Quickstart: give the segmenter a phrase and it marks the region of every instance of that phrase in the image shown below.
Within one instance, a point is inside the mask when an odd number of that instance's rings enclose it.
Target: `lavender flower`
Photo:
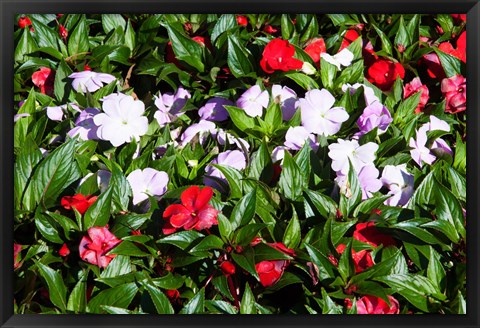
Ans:
[[[353,140],[349,141],[349,140],[338,139],[337,142],[328,146],[329,150],[328,156],[332,159],[332,168],[336,173],[340,172],[341,175],[347,175],[349,168],[349,160],[350,160],[356,172],[359,172],[365,165],[372,164],[375,159],[375,153],[378,149],[378,145],[374,143],[370,142],[360,146],[357,140]]]
[[[244,155],[242,151],[236,150],[226,151],[218,154],[218,156],[209,164],[216,164],[233,167],[234,168],[240,170],[244,169],[246,166],[246,160]],[[214,177],[221,180],[226,181],[224,174],[218,169],[208,164],[205,170],[206,175],[204,178],[204,184],[212,187],[217,189],[221,189],[216,180],[209,177]]]
[[[145,168],[144,170],[138,169],[131,172],[127,177],[127,179],[131,187],[133,194],[133,199],[132,203],[136,205],[149,198],[147,196],[154,196],[158,197],[162,195],[166,192],[169,179],[167,172],[160,171],[150,168]]]
[[[252,117],[261,116],[263,112],[263,108],[267,108],[269,103],[269,96],[267,91],[261,91],[260,86],[254,85],[243,93],[241,97],[237,101],[237,106],[245,110],[246,114]]]
[[[227,99],[220,97],[216,97],[207,101],[205,105],[198,110],[199,115],[202,120],[217,121],[223,121],[228,119],[229,115],[227,111],[224,106],[234,106],[234,103]]]
[[[308,141],[312,149],[316,151],[318,148],[318,143],[316,143],[316,139],[314,135],[310,133],[302,126],[295,127],[290,127],[287,131],[284,144],[288,149],[293,150],[300,150],[308,139]]]
[[[227,144],[231,145],[234,144],[239,148],[237,149],[242,150],[245,148],[248,152],[250,148],[250,146],[247,141],[241,138],[236,137],[222,129],[220,129],[211,134],[217,139],[217,142],[222,146]]]
[[[65,113],[67,110],[69,104],[74,110],[80,112],[80,108],[75,104],[71,103],[68,104],[66,104],[58,106],[54,106],[46,107],[47,116],[50,120],[57,121],[62,121],[65,117]]]
[[[188,127],[181,136],[180,139],[181,139],[180,144],[182,147],[189,143],[198,133],[199,137],[199,141],[202,145],[207,136],[216,132],[216,127],[215,123],[208,121],[204,120],[200,120],[199,122]]]
[[[419,129],[416,134],[416,140],[410,137],[409,145],[412,149],[410,151],[411,156],[414,161],[422,168],[424,162],[430,165],[435,161],[436,157],[431,153],[429,148],[426,147],[427,138],[426,129]]]
[[[284,158],[285,152],[288,152],[288,148],[284,146],[278,146],[273,149],[271,157],[272,158],[272,162],[275,163],[280,161],[280,164],[283,164],[283,160]]]
[[[406,205],[412,196],[414,192],[414,176],[408,172],[406,168],[406,163],[405,164],[395,166],[391,165],[386,165],[383,171],[381,180],[384,186],[389,189],[388,195],[392,195],[392,197],[388,198],[385,202],[386,205],[391,206],[402,206]]]
[[[378,128],[378,134],[383,134],[387,130],[389,125],[393,120],[388,109],[377,100],[369,105],[365,108],[362,114],[357,121],[357,125],[359,126],[360,130],[360,135],[366,134],[372,130],[376,127]]]
[[[159,110],[155,112],[154,117],[160,126],[162,127],[169,123],[173,121],[182,114],[182,110],[186,104],[187,100],[191,98],[191,94],[186,90],[179,86],[175,94],[169,93],[161,94],[157,97],[155,95],[155,105]]]
[[[73,138],[78,135],[80,139],[85,140],[92,140],[97,139],[97,131],[98,127],[95,124],[93,118],[96,115],[100,113],[100,110],[96,108],[87,108],[82,111],[76,120],[74,125],[77,125],[66,134]]]
[[[78,92],[81,90],[84,94],[87,90],[90,92],[94,92],[102,87],[103,87],[103,83],[108,84],[114,81],[116,78],[112,75],[104,73],[99,73],[89,70],[73,73],[68,77],[73,79],[72,83],[72,87]]]
[[[272,85],[272,96],[275,102],[279,103],[281,107],[283,120],[286,121],[290,120],[294,115],[296,111],[297,107],[297,94],[291,89],[285,86],[283,88],[279,85]]]

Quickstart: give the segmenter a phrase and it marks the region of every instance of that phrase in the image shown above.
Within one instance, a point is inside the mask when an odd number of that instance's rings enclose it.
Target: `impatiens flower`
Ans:
[[[228,276],[227,277],[235,273],[236,269],[235,265],[232,262],[228,261],[223,261],[220,265],[220,267],[224,276]]]
[[[312,149],[314,150],[318,149],[318,144],[316,141],[316,137],[312,134],[307,131],[304,127],[300,126],[290,127],[287,131],[285,138],[286,139],[284,144],[288,149],[293,150],[300,150],[307,141],[308,141]]]
[[[380,190],[382,186],[382,182],[378,179],[379,173],[378,168],[377,170],[373,164],[368,164],[362,167],[357,173],[362,193],[362,200],[364,200],[373,197],[372,193]],[[348,180],[348,176],[337,172],[337,176],[334,181],[338,184],[341,193],[348,197],[351,197],[351,193],[350,186]]]
[[[179,116],[184,113],[182,111],[186,104],[187,100],[191,98],[190,92],[183,88],[179,87],[175,94],[171,93],[159,94],[159,97],[155,96],[155,105],[159,110],[155,112],[154,117],[162,128],[164,126],[168,123],[172,122]]]
[[[268,287],[274,285],[279,281],[283,274],[286,267],[289,265],[290,261],[288,260],[273,260],[267,261],[268,260],[259,262],[255,266],[256,270],[259,276],[260,282],[264,287]],[[268,244],[272,247],[290,256],[295,256],[293,249],[289,249],[282,242],[276,242],[278,243]]]
[[[49,68],[45,67],[41,67],[40,70],[32,74],[32,80],[33,84],[40,88],[41,93],[46,95],[53,96],[54,92],[55,71]]]
[[[232,167],[238,170],[243,170],[246,166],[246,161],[245,156],[243,152],[238,150],[230,150],[218,154],[218,156],[209,164],[215,164]],[[218,179],[226,182],[226,179],[223,173],[217,168],[211,165],[207,165],[205,171],[204,184],[215,188],[219,191],[221,189],[217,182]]]
[[[262,91],[259,85],[254,85],[244,92],[241,97],[237,101],[237,106],[245,110],[246,114],[252,117],[261,116],[263,112],[263,108],[267,108],[269,103],[269,96],[267,91]]]
[[[389,303],[390,301],[390,306],[381,298],[376,296],[366,295],[356,301],[357,314],[399,314],[400,310],[400,306],[398,301],[392,296],[388,295]]]
[[[346,48],[360,36],[356,30],[354,29],[350,29],[348,30],[347,30],[343,38],[343,40],[339,49],[339,51],[340,51]]]
[[[429,99],[429,90],[427,86],[423,84],[422,83],[419,77],[415,77],[415,78],[404,86],[404,99],[406,99],[420,91],[421,91],[420,101],[418,105],[415,110],[415,113],[419,113],[422,112]]]
[[[19,114],[15,114],[14,117],[14,122],[16,122],[20,119],[26,117],[30,117],[31,115],[27,113],[23,113]]]
[[[47,116],[50,120],[57,121],[62,121],[64,120],[68,105],[69,106],[80,113],[80,108],[75,104],[71,103],[59,106],[54,106],[46,107]]]
[[[446,100],[445,112],[455,114],[466,110],[466,79],[461,75],[456,75],[449,78],[443,79],[441,85],[441,90]]]
[[[329,91],[325,89],[320,90],[314,89],[305,93],[305,98],[299,98],[299,105],[301,109],[301,117],[302,125],[308,132],[326,136],[334,135],[340,130],[341,124],[347,120],[349,116],[345,109],[341,107],[331,107],[335,104],[335,99]]]
[[[323,38],[318,38],[320,39],[315,39],[310,42],[304,50],[312,59],[317,65],[318,66],[320,62],[321,54],[326,53],[326,46]]]
[[[197,111],[199,115],[202,120],[217,121],[223,121],[229,118],[229,114],[227,110],[226,110],[224,106],[234,106],[234,103],[227,99],[220,97],[216,97],[206,101],[208,102]]]
[[[380,102],[380,99],[376,96],[374,91],[373,88],[367,86],[367,85],[359,83],[355,83],[354,85],[351,85],[347,83],[347,84],[342,85],[342,91],[345,92],[349,91],[351,95],[355,94],[360,87],[364,88],[363,89],[365,102],[367,106],[371,105],[375,102]]]
[[[83,93],[90,92],[94,92],[101,88],[104,84],[108,84],[112,82],[116,79],[113,75],[105,73],[99,73],[89,70],[78,72],[73,73],[68,76],[69,78],[73,79],[72,86],[76,92],[82,91]]]
[[[373,84],[379,88],[383,91],[387,91],[391,89],[397,77],[404,79],[405,71],[402,65],[386,59],[380,59],[375,62],[369,67],[365,76],[368,81]]]
[[[359,241],[364,242],[376,247],[382,245],[385,247],[396,245],[396,241],[390,236],[382,233],[375,227],[375,222],[371,221],[370,222],[360,223],[356,223],[355,230],[353,234],[353,238]]]
[[[278,146],[273,149],[271,157],[273,163],[279,162],[283,163],[283,160],[285,152],[288,152],[288,148],[284,146]]]
[[[150,168],[146,168],[142,170],[138,169],[131,172],[127,177],[127,179],[132,189],[133,195],[133,204],[136,205],[149,198],[147,196],[154,196],[158,197],[163,195],[167,191],[167,187],[169,180],[168,174],[166,172],[160,171]]]
[[[83,260],[100,267],[101,268],[106,268],[112,259],[116,257],[116,254],[106,254],[111,250],[118,245],[121,241],[109,231],[107,227],[92,227],[88,229],[88,236],[84,236],[81,240],[79,246],[79,252],[80,256]]]
[[[420,63],[424,63],[426,66],[428,75],[432,78],[442,79],[446,77],[445,72],[440,62],[440,60],[438,56],[435,52],[433,52],[423,55],[423,56],[419,62]]]
[[[373,258],[372,260],[371,252],[367,250],[362,250],[358,252],[356,252],[352,247],[352,257],[354,262],[355,268],[355,273],[359,273],[365,270],[374,265]],[[342,254],[346,248],[346,244],[341,244],[336,247],[336,251],[340,254]]]
[[[244,27],[248,25],[248,22],[247,17],[240,15],[236,17],[237,24],[241,26],[245,26]]]
[[[414,161],[422,168],[424,162],[425,163],[431,165],[435,161],[436,157],[431,153],[429,148],[426,147],[427,139],[427,134],[425,129],[419,129],[416,133],[416,141],[414,138],[410,138],[409,145],[412,149],[410,151],[411,156]]]
[[[381,102],[376,101],[369,105],[365,108],[362,114],[357,121],[357,125],[359,126],[361,135],[365,134],[369,132],[375,128],[377,128],[377,134],[383,134],[387,130],[389,125],[393,120],[389,111],[385,106],[380,103]]]
[[[22,250],[22,245],[15,243],[14,244],[14,269],[16,269],[20,266],[20,262],[18,256],[19,258],[20,253]]]
[[[70,253],[70,251],[66,243],[64,243],[60,249],[59,251],[59,255],[63,257],[65,257],[69,255]]]
[[[337,67],[338,70],[341,70],[341,66],[347,67],[351,65],[354,58],[354,54],[352,52],[345,48],[336,54],[332,56],[327,53],[325,53],[321,54],[321,58],[322,58],[329,63]]]
[[[391,165],[386,165],[383,170],[381,180],[384,186],[389,189],[388,195],[392,195],[392,197],[388,198],[385,202],[386,205],[391,206],[402,206],[406,205],[412,196],[414,191],[414,176],[408,172],[406,168],[406,163],[405,164],[395,166]]]
[[[279,31],[275,28],[270,25],[266,25],[263,31],[266,33],[270,34],[274,34]]]
[[[282,120],[286,121],[290,120],[294,115],[296,111],[297,103],[297,94],[291,89],[285,86],[283,87],[280,85],[272,85],[272,95],[274,102],[280,104],[282,112]]]
[[[295,53],[295,47],[289,43],[288,40],[283,40],[278,38],[270,41],[266,46],[263,52],[263,56],[260,62],[260,65],[265,72],[270,74],[277,70],[280,70],[285,72],[302,68],[303,62],[293,57]]]
[[[30,19],[26,16],[22,16],[24,17],[20,17],[17,24],[22,29],[32,25],[32,23]]]
[[[337,139],[337,143],[333,143],[328,146],[329,150],[328,156],[332,159],[332,168],[334,171],[343,175],[347,175],[349,170],[349,159],[352,164],[356,172],[359,172],[365,165],[372,164],[375,159],[375,153],[378,149],[378,145],[372,142],[369,142],[361,146],[359,145],[358,141],[354,140],[348,141],[350,140]]]
[[[454,48],[450,42],[443,42],[439,45],[438,49],[442,51],[461,60],[462,62],[466,63],[466,31],[462,32],[457,40],[457,48]]]
[[[217,142],[222,146],[227,144],[230,145],[235,144],[238,148],[238,149],[243,151],[244,148],[247,152],[248,150],[249,152],[250,146],[247,141],[241,138],[236,137],[222,129],[220,129],[213,133],[216,137]]]
[[[75,123],[76,126],[70,130],[67,134],[71,137],[79,136],[80,139],[85,140],[92,140],[97,139],[97,131],[98,127],[95,124],[93,118],[96,115],[100,113],[100,110],[96,108],[87,108],[82,111],[76,120]]]
[[[179,139],[181,139],[180,144],[182,147],[191,142],[194,137],[198,135],[199,141],[202,145],[205,140],[207,136],[216,132],[216,127],[215,123],[209,121],[203,120],[198,121],[200,122],[190,125],[184,132]]]
[[[163,233],[168,234],[173,232],[177,229],[182,228],[186,230],[200,230],[207,229],[214,225],[218,224],[217,217],[219,211],[215,209],[208,203],[213,195],[213,190],[209,187],[205,187],[201,189],[197,186],[192,186],[185,190],[181,195],[181,204],[175,204],[168,206],[163,214],[164,219],[168,220],[163,229]]]
[[[61,202],[61,206],[68,210],[75,208],[79,213],[83,215],[88,209],[96,200],[98,196],[94,196],[90,195],[85,196],[82,194],[77,194],[73,196],[66,196],[62,197]]]
[[[104,100],[102,106],[103,112],[94,116],[94,124],[98,126],[97,134],[100,139],[110,141],[113,146],[117,147],[125,143],[131,142],[134,138],[138,142],[141,136],[147,132],[148,126],[148,119],[144,115],[145,106],[143,102],[127,95],[111,96]]]

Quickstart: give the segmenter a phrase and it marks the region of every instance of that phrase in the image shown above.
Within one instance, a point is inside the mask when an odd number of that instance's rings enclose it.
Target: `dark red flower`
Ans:
[[[18,26],[22,29],[32,25],[32,23],[30,19],[26,16],[19,18],[18,22]]]
[[[41,92],[42,93],[51,96],[54,94],[54,90],[55,72],[49,68],[45,67],[41,67],[40,70],[32,74],[32,81],[36,86],[40,88]]]
[[[468,15],[464,14],[451,14],[452,17],[455,21],[457,23],[465,22],[466,20],[466,16]]]
[[[374,263],[369,250],[362,250],[358,252],[356,252],[352,247],[352,256],[355,266],[355,272],[357,273],[361,272],[374,265]],[[339,244],[336,249],[339,254],[342,254],[346,248],[346,245],[342,244]],[[334,263],[336,266],[336,262],[331,262]]]
[[[376,247],[381,244],[385,247],[393,245],[396,245],[396,241],[390,236],[384,234],[378,231],[378,230],[375,226],[375,222],[371,221],[370,222],[358,223],[355,230],[353,234],[353,238],[362,242],[364,242]]]
[[[359,37],[361,37],[355,29],[350,29],[345,33],[344,38],[339,49],[339,51],[340,51],[347,47]]]
[[[269,34],[274,34],[279,31],[278,30],[278,29],[275,28],[270,25],[266,25],[264,29],[264,33],[265,32]]]
[[[293,57],[295,53],[295,47],[289,43],[288,40],[283,40],[278,38],[274,39],[267,44],[263,52],[263,56],[260,62],[261,67],[265,72],[270,74],[277,70],[280,70],[285,72],[297,69],[301,69],[303,65],[303,62]]]
[[[421,91],[420,101],[418,105],[415,110],[415,113],[421,113],[428,102],[429,98],[429,90],[427,86],[423,84],[422,83],[419,77],[415,77],[412,81],[404,85],[404,99],[406,99],[411,96],[415,94],[419,91]]]
[[[60,24],[59,27],[59,35],[60,35],[62,39],[66,40],[66,39],[68,36],[68,31],[64,26]]]
[[[374,63],[368,68],[366,76],[367,80],[371,83],[375,85],[379,88],[384,91],[390,90],[398,76],[403,80],[405,73],[403,66],[399,63],[395,63],[389,60],[385,59],[380,59]]]
[[[318,38],[320,39],[315,39],[306,46],[305,51],[312,59],[317,65],[317,67],[320,62],[321,56],[322,53],[326,53],[326,46],[323,38]]]
[[[461,75],[456,75],[449,78],[443,79],[441,85],[441,90],[446,100],[445,112],[455,114],[466,110],[466,79]]]
[[[424,63],[427,67],[427,71],[428,75],[432,78],[442,79],[446,77],[443,67],[441,65],[439,58],[437,54],[433,52],[434,53],[429,53],[424,55],[419,61],[419,64]]]
[[[228,261],[225,261],[220,264],[220,268],[221,268],[223,274],[228,277],[229,276],[235,273],[236,269],[234,264],[232,262]]]
[[[237,24],[241,26],[245,26],[244,27],[248,25],[248,20],[246,16],[245,16],[240,15],[236,17]]]
[[[180,296],[180,294],[178,290],[174,289],[175,290],[167,290],[166,293],[167,297],[172,300],[175,300],[179,298]]]
[[[65,257],[70,254],[70,251],[65,242],[60,249],[59,251],[59,255],[63,257]]]
[[[73,208],[77,209],[78,212],[83,215],[88,209],[96,200],[98,196],[94,196],[90,195],[85,196],[81,194],[77,194],[73,196],[66,196],[62,197],[61,202],[61,207],[62,205],[65,209],[70,210],[73,206]]]
[[[457,40],[457,48],[454,48],[452,44],[449,42],[443,42],[438,46],[439,50],[440,50],[448,54],[457,58],[463,62],[466,63],[466,31],[464,31],[459,37]]]
[[[269,261],[263,261],[255,265],[257,273],[258,273],[262,286],[267,287],[271,286],[275,284],[279,281],[282,276],[285,269],[288,266],[290,262],[289,260],[271,260]],[[279,242],[275,243],[269,243],[268,245],[290,256],[295,256],[294,250],[286,247],[283,243]]]
[[[357,314],[399,314],[400,310],[400,306],[398,301],[392,296],[388,295],[389,303],[390,301],[390,306],[382,299],[376,296],[366,295],[356,301],[357,309]]]
[[[163,232],[166,234],[172,233],[177,229],[182,227],[186,230],[190,230],[194,229],[198,230],[207,229],[214,225],[218,224],[217,217],[219,211],[213,208],[209,203],[213,195],[213,189],[209,187],[205,187],[201,189],[197,186],[192,186],[185,190],[181,195],[181,200],[182,204],[175,204],[168,206],[163,214],[164,219],[168,220],[163,228]]]
[[[121,242],[118,238],[109,231],[107,227],[92,227],[88,229],[88,236],[84,236],[80,242],[79,249],[80,256],[83,260],[102,268],[106,268],[112,259],[116,257],[116,254],[108,255],[106,254]]]
[[[14,243],[14,269],[16,269],[20,266],[20,262],[18,258],[20,253],[22,249],[22,245]]]

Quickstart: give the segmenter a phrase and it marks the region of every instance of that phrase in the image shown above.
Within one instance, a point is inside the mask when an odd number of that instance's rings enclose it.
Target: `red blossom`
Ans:
[[[165,234],[169,234],[180,228],[184,228],[186,230],[190,230],[194,229],[199,230],[207,229],[214,225],[218,224],[217,217],[219,211],[213,208],[209,203],[213,195],[213,189],[209,187],[205,187],[201,189],[197,186],[192,186],[185,190],[181,195],[181,200],[182,204],[175,204],[168,206],[163,214],[164,219],[168,220],[164,226],[163,231]]]
[[[81,194],[77,194],[73,196],[66,196],[62,197],[61,201],[61,205],[66,209],[68,210],[72,209],[72,207],[76,209],[79,213],[83,215],[88,209],[96,200],[98,196],[94,196],[90,195],[85,196]]]
[[[438,46],[439,50],[440,50],[448,54],[457,58],[463,62],[466,63],[466,31],[462,32],[456,42],[457,47],[455,49],[453,46],[450,42],[443,42]]]
[[[357,273],[361,272],[374,265],[374,263],[369,250],[362,250],[358,252],[356,252],[352,247],[352,256],[355,266],[355,272]],[[342,244],[339,244],[336,249],[339,254],[342,254],[346,248],[346,245]],[[335,262],[331,262],[336,265],[337,265],[335,259]]]
[[[108,255],[106,254],[120,243],[122,242],[105,227],[93,227],[88,229],[88,236],[84,236],[80,242],[79,249],[80,256],[83,260],[102,268],[106,268],[112,259],[116,257],[116,254]]]
[[[68,31],[64,26],[60,24],[59,27],[59,35],[60,35],[62,39],[66,40],[66,39],[68,36]]]
[[[59,255],[63,257],[65,257],[70,254],[70,251],[65,242],[60,249],[59,251]]]
[[[441,85],[441,90],[446,100],[445,112],[453,114],[461,112],[466,110],[466,79],[461,75],[456,75],[449,78],[443,79]]]
[[[45,67],[41,67],[40,70],[32,74],[32,82],[38,87],[39,87],[42,94],[46,94],[50,96],[53,96],[54,91],[55,71],[54,71],[49,68]]]
[[[376,247],[381,244],[385,247],[393,245],[396,245],[396,241],[390,236],[382,233],[378,231],[378,230],[375,226],[375,222],[371,221],[370,222],[358,223],[355,230],[353,234],[353,238],[362,242],[364,242]]]
[[[415,113],[421,113],[428,102],[429,98],[429,90],[427,86],[423,84],[422,83],[419,77],[415,77],[415,78],[404,86],[404,99],[406,99],[420,91],[421,91],[420,101],[418,105],[415,110]]]
[[[279,31],[278,30],[278,29],[275,28],[270,25],[266,25],[264,29],[264,33],[265,32],[269,34],[274,34]]]
[[[246,16],[245,16],[240,15],[236,17],[237,24],[241,26],[245,26],[244,27],[248,25],[248,20]]]
[[[345,33],[344,38],[339,49],[339,51],[340,51],[347,47],[359,37],[361,37],[355,29],[350,29]]]
[[[167,290],[166,293],[167,297],[171,300],[177,300],[180,296],[180,294],[178,290],[174,289],[172,290]]]
[[[379,59],[369,67],[367,71],[366,77],[369,82],[375,85],[383,91],[387,91],[391,89],[398,75],[402,80],[405,75],[405,71],[403,67],[400,63],[396,63],[387,59]]]
[[[323,38],[317,38],[319,39],[314,39],[306,46],[305,51],[312,59],[317,65],[318,66],[320,62],[321,56],[322,53],[326,53],[326,46]]]
[[[231,262],[229,261],[225,261],[220,264],[220,267],[224,276],[228,276],[227,277],[235,273],[236,269],[235,265]]]
[[[22,28],[22,29],[32,25],[32,23],[30,19],[26,16],[19,18],[18,23],[17,23],[20,28]]]
[[[265,72],[270,74],[277,70],[280,70],[285,72],[297,69],[301,69],[303,65],[303,62],[293,57],[295,53],[295,47],[289,43],[288,40],[283,40],[278,38],[274,39],[267,44],[263,52],[263,56],[260,62],[261,67]]]
[[[23,245],[14,243],[14,269],[16,269],[20,266],[19,255],[22,249],[22,246]]]
[[[262,286],[267,287],[271,286],[275,284],[279,281],[282,276],[285,269],[289,264],[291,262],[288,260],[268,260],[257,263],[255,266],[257,272],[259,276]],[[268,245],[290,256],[295,256],[294,250],[286,247],[283,243],[279,242],[275,243],[269,243]]]
[[[376,296],[366,295],[356,301],[357,309],[357,314],[399,314],[400,310],[400,306],[398,301],[392,296],[388,295],[389,303],[390,301],[390,306],[382,299]]]

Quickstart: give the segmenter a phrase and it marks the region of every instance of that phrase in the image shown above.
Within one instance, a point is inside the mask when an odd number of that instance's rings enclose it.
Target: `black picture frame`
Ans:
[[[0,184],[1,188],[0,207],[1,211],[0,222],[0,259],[1,263],[0,278],[0,327],[22,327],[181,327],[191,326],[210,327],[243,326],[252,328],[261,327],[354,327],[362,326],[415,327],[479,327],[479,304],[480,286],[478,280],[480,270],[478,258],[480,251],[479,225],[475,217],[479,210],[479,163],[480,131],[479,122],[480,100],[480,69],[479,65],[480,51],[480,3],[476,0],[356,0],[301,0],[253,0],[233,1],[211,0],[207,1],[185,0],[150,0],[132,1],[120,0],[46,1],[0,0],[2,50],[0,73],[2,80],[0,95],[2,105],[0,121]],[[195,315],[184,316],[140,315],[135,316],[115,315],[13,315],[13,272],[10,268],[13,261],[12,221],[13,213],[13,112],[7,109],[13,108],[13,39],[14,15],[20,13],[53,13],[57,12],[70,13],[256,13],[436,13],[467,13],[467,79],[469,87],[467,93],[468,134],[467,141],[467,211],[471,219],[467,224],[468,241],[467,246],[468,261],[467,278],[467,315],[379,316],[326,316],[322,315],[294,316],[272,315],[268,316],[248,315],[229,316]]]

